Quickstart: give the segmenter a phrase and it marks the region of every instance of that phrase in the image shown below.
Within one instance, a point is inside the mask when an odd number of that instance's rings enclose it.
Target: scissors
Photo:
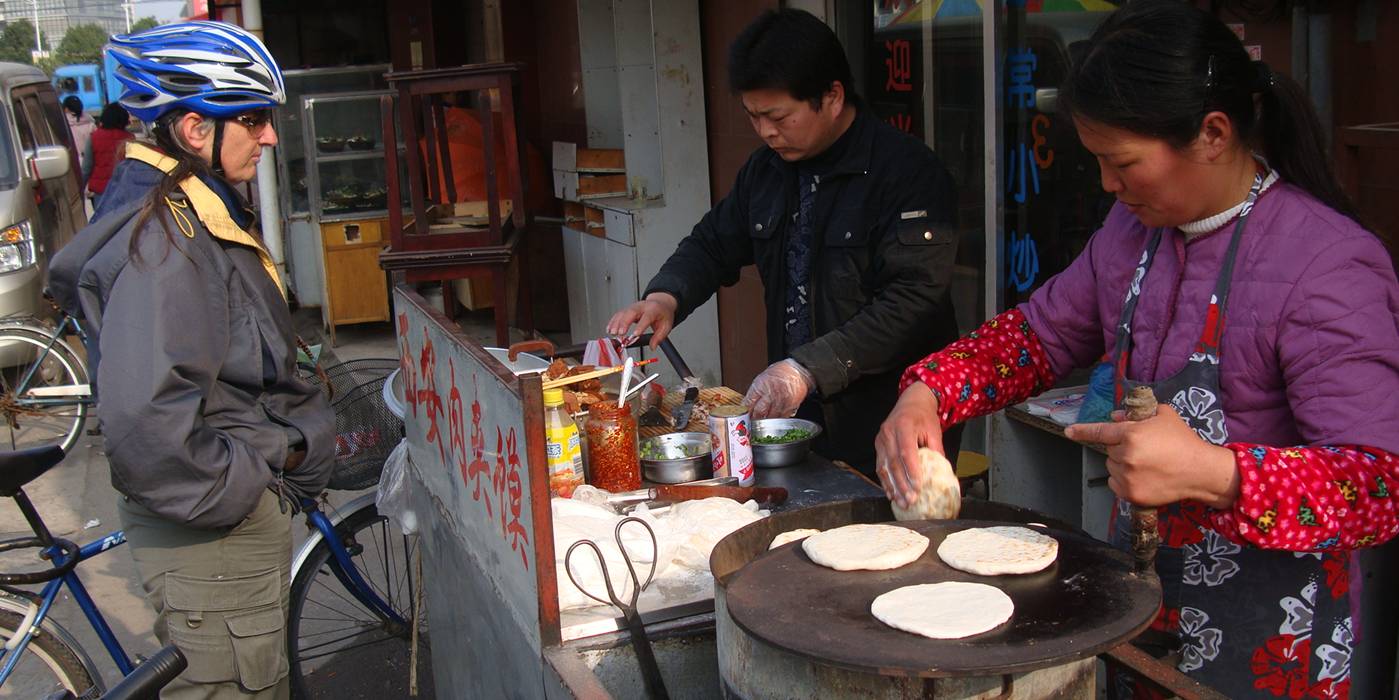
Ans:
[[[614,528],[614,538],[626,564],[632,585],[629,601],[623,602],[614,587],[602,552],[595,542],[585,539],[573,543],[566,552],[565,569],[569,579],[585,596],[604,604],[610,604],[622,611],[642,674],[643,681],[649,698],[667,700],[668,696],[653,650],[637,609],[637,602],[642,591],[653,579],[657,563],[658,547],[655,534],[650,525],[640,518],[630,516],[620,520]],[[629,553],[624,545],[621,532],[624,526],[632,522],[639,523],[648,532],[653,548],[650,571],[645,581],[641,582]],[[588,592],[573,575],[571,561],[574,551],[583,545],[593,550],[603,577],[608,598],[603,599]]]

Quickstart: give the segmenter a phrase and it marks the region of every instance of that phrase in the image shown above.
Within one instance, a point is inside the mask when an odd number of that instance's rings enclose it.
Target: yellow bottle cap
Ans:
[[[543,390],[543,397],[545,406],[561,406],[564,402],[562,389],[555,388],[553,389],[547,389]]]

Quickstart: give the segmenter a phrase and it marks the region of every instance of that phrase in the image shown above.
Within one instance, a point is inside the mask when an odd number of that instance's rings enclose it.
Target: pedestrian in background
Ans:
[[[105,106],[98,120],[98,127],[93,133],[91,139],[92,169],[87,180],[87,190],[92,206],[96,207],[100,198],[112,176],[116,164],[124,158],[125,143],[135,137],[127,130],[130,122],[129,113],[116,101]]]
[[[63,100],[67,121],[75,148],[78,154],[82,181],[86,183],[90,174],[92,166],[92,147],[91,140],[97,125],[92,118],[85,113],[82,100],[77,95],[70,95]]]

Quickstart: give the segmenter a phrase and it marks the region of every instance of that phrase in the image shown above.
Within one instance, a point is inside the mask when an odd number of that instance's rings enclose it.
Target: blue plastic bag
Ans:
[[[1109,422],[1114,403],[1114,378],[1113,365],[1109,362],[1101,362],[1092,371],[1087,393],[1078,413],[1077,422],[1082,423]]]

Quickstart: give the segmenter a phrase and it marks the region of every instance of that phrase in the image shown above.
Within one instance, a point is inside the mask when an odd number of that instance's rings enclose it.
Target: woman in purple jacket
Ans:
[[[1073,68],[1060,96],[1086,148],[1098,158],[1103,188],[1119,200],[1079,258],[1022,304],[907,369],[900,398],[876,441],[878,472],[892,500],[907,504],[919,482],[917,447],[940,449],[945,427],[1026,399],[1107,354],[1115,367],[1117,399],[1132,385],[1148,384],[1165,404],[1149,421],[1071,425],[1069,438],[1107,446],[1109,485],[1119,499],[1110,539],[1124,541],[1131,504],[1159,507],[1164,605],[1154,627],[1173,636],[1179,669],[1232,697],[1343,697],[1382,691],[1365,685],[1393,664],[1393,623],[1360,606],[1357,551],[1389,541],[1399,527],[1393,490],[1399,481],[1399,289],[1390,255],[1378,238],[1362,226],[1331,172],[1313,109],[1297,83],[1250,59],[1238,38],[1215,17],[1177,0],[1138,0],[1106,18]],[[1128,694],[1134,684],[1124,676],[1116,694]]]

